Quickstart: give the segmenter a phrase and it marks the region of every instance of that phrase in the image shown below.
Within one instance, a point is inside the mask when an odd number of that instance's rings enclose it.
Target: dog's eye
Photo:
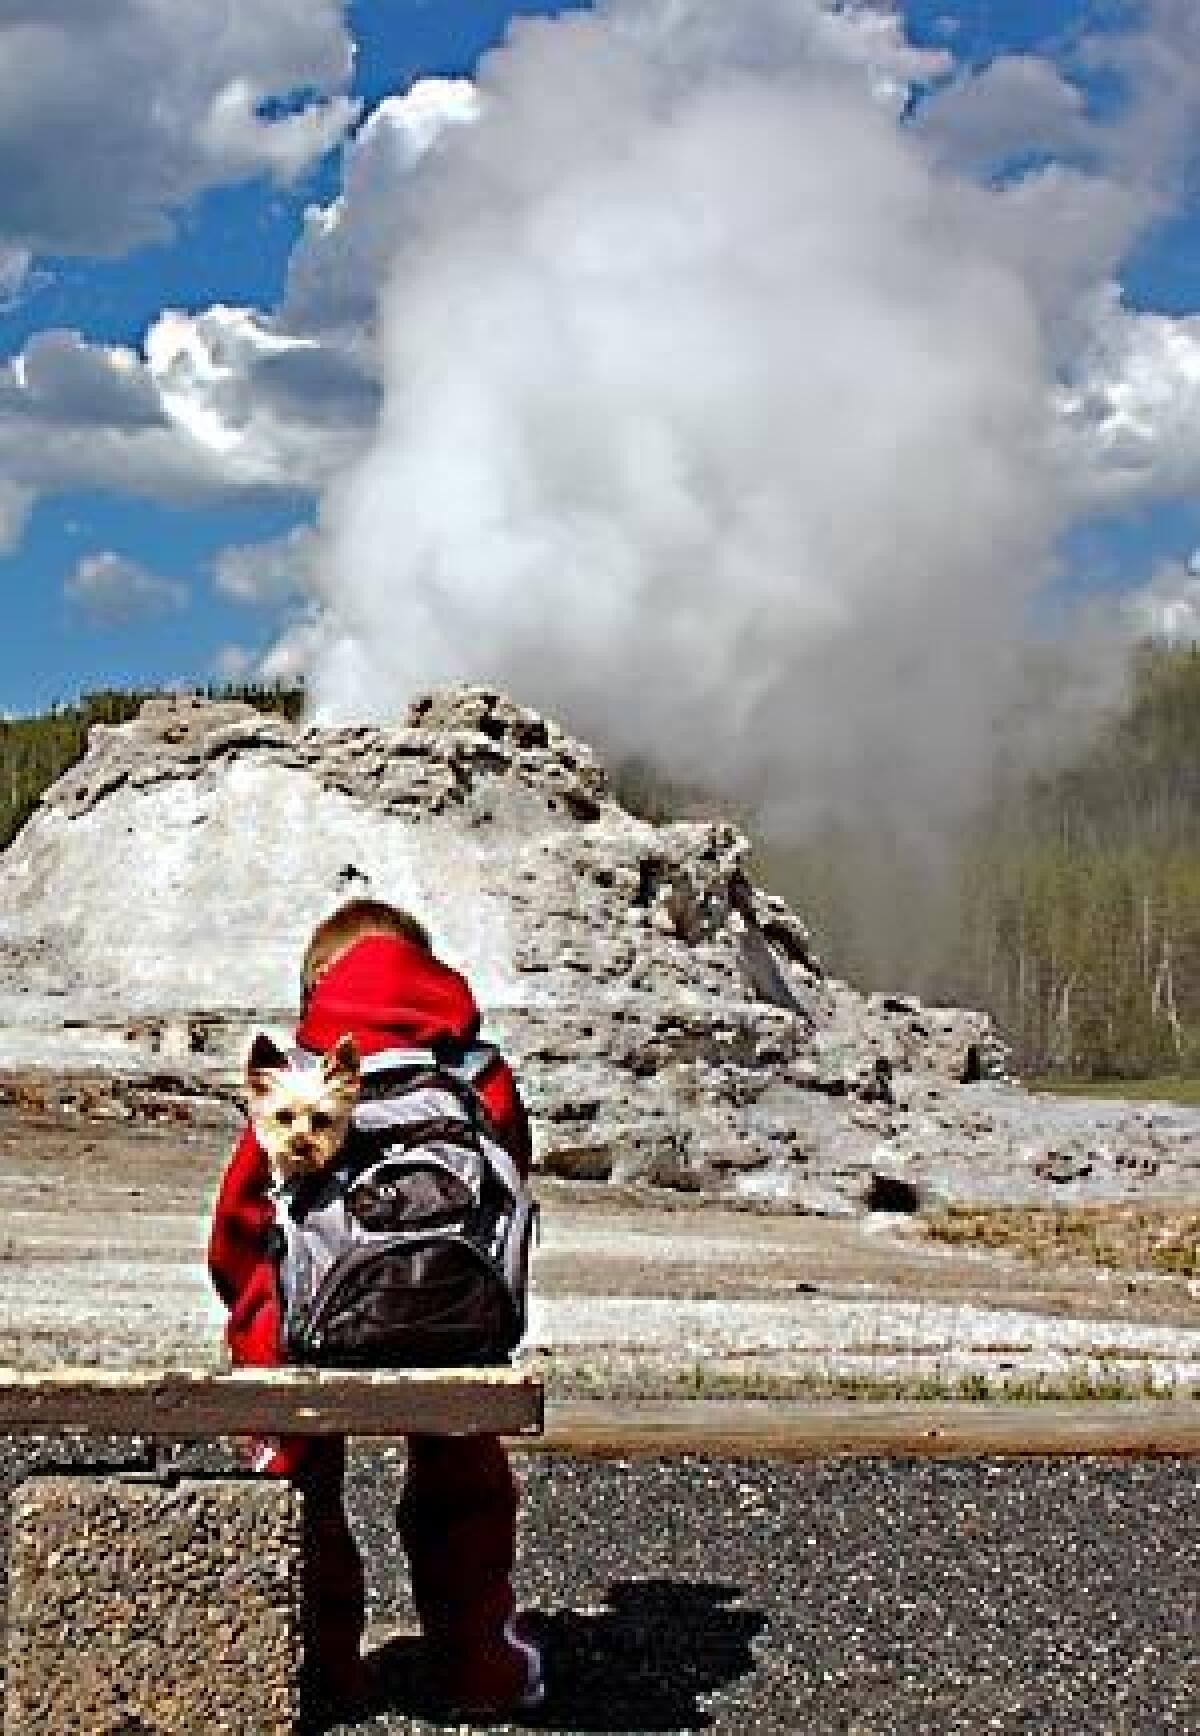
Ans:
[[[285,1126],[290,1126],[294,1119],[294,1112],[289,1109],[280,1109],[277,1113],[277,1119],[280,1125]]]
[[[311,1125],[314,1132],[328,1131],[333,1125],[332,1117],[327,1113],[322,1111],[315,1111],[311,1118]]]

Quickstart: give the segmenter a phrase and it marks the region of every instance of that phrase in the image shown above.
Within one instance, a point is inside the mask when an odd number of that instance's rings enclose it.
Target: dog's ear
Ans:
[[[360,1072],[360,1054],[358,1046],[352,1034],[344,1034],[325,1055],[322,1062],[324,1078],[328,1081],[336,1081],[343,1084],[357,1084]]]
[[[247,1060],[246,1069],[246,1082],[252,1094],[257,1097],[262,1095],[268,1087],[267,1074],[288,1069],[289,1059],[285,1052],[266,1033],[260,1032],[255,1035]]]

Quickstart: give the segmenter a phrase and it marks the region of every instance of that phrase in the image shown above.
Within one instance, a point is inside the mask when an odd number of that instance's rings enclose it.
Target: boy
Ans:
[[[411,1570],[414,1600],[447,1703],[463,1716],[491,1717],[535,1707],[543,1696],[540,1655],[514,1623],[511,1583],[518,1495],[503,1446],[496,1437],[409,1437],[406,1482],[397,1517]],[[298,1045],[322,1054],[349,1032],[364,1056],[397,1047],[469,1046],[479,1034],[480,1012],[466,980],[435,957],[425,928],[410,914],[375,900],[357,898],[318,925],[305,952]],[[310,1582],[312,1676],[319,1696],[346,1709],[363,1700],[365,1685],[360,1649],[365,1620],[364,1573],[343,1506],[344,1440],[328,1437],[255,1444],[255,1469],[293,1479],[304,1490]],[[273,1219],[268,1161],[248,1125],[225,1173],[217,1200],[209,1248],[209,1268],[218,1293],[230,1312],[226,1333],[235,1365],[274,1366],[282,1362],[279,1291],[268,1245]],[[522,1176],[528,1174],[531,1152],[528,1120],[510,1069],[498,1055],[475,1086]]]

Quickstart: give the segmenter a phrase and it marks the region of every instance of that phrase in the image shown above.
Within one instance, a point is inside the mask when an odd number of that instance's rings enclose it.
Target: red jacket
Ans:
[[[352,946],[320,979],[295,1034],[299,1045],[323,1053],[345,1033],[353,1034],[363,1056],[394,1047],[427,1047],[440,1040],[468,1044],[477,1039],[481,1015],[467,980],[416,945],[399,937],[368,936]],[[276,1366],[285,1360],[281,1343],[279,1300],[274,1267],[268,1253],[268,1236],[274,1220],[269,1164],[250,1126],[246,1126],[219,1188],[208,1250],[209,1270],[218,1293],[229,1311],[226,1335],[236,1366]],[[508,1064],[498,1057],[476,1084],[495,1126],[523,1175],[528,1173],[531,1151],[528,1118]]]

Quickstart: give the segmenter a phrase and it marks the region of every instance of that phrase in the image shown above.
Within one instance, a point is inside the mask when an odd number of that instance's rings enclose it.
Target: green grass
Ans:
[[[1151,1371],[1106,1372],[1081,1367],[1061,1375],[976,1372],[958,1375],[933,1371],[917,1375],[860,1373],[840,1374],[802,1371],[789,1375],[729,1371],[701,1362],[690,1368],[627,1367],[619,1371],[543,1352],[531,1360],[531,1367],[543,1378],[549,1398],[602,1400],[616,1404],[627,1401],[716,1400],[730,1402],[852,1400],[863,1401],[1090,1402],[1198,1398],[1200,1393],[1185,1381],[1156,1381]]]
[[[1167,1102],[1188,1107],[1200,1107],[1200,1079],[1167,1075],[1144,1079],[1073,1080],[1054,1076],[1031,1077],[1022,1080],[1022,1084],[1032,1092],[1068,1096]]]

